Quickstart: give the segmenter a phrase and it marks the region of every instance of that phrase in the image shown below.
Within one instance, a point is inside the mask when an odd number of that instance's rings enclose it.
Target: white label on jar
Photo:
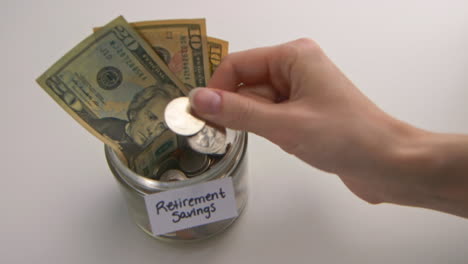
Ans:
[[[232,180],[231,177],[224,178],[190,186],[166,191],[145,196],[145,201],[153,235],[159,235],[210,223],[239,216],[238,215]]]

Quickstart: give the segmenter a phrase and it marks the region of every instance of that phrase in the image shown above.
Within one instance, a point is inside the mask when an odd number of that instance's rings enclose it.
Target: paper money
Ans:
[[[172,74],[165,64],[153,50],[122,17],[119,17],[80,43],[64,56],[36,80],[40,85],[57,103],[83,126],[106,144],[123,153],[129,159],[142,160],[141,155],[154,155],[150,158],[145,156],[144,160],[155,161],[177,148],[177,140],[175,134],[169,131],[165,125],[163,115],[165,106],[171,99],[187,94],[189,89]],[[148,165],[141,161],[135,171],[149,170]]]
[[[205,87],[208,81],[211,76],[208,58],[208,46],[205,22],[205,19],[183,19],[179,20],[166,20],[139,22],[131,24],[138,32],[153,48],[167,64],[169,68],[186,86],[189,89],[196,87]]]
[[[153,48],[168,66],[171,71],[190,89],[194,87],[205,87],[214,70],[228,51],[228,42],[223,40],[206,36],[206,26],[205,19],[181,19],[177,20],[165,20],[138,22],[130,23],[137,31]],[[95,32],[101,28],[94,28]]]
[[[95,30],[94,34],[80,43],[57,62],[41,76],[37,80],[46,92],[68,113],[89,131],[115,150],[119,157],[124,157],[129,167],[139,174],[149,175],[163,159],[180,147],[180,139],[168,129],[164,119],[164,108],[174,98],[187,95],[191,88],[205,86],[211,75],[228,51],[228,42],[220,39],[207,37],[205,19],[190,19],[151,21],[128,24],[122,16],[103,27]]]
[[[223,57],[225,57],[228,53],[228,42],[224,40],[212,37],[208,37],[208,54],[210,66],[210,71],[211,75],[212,75],[220,63]]]
[[[133,169],[138,174],[146,176],[150,176],[154,170],[159,164],[165,158],[172,153],[179,147],[177,138],[173,132],[169,130],[165,130],[162,134],[157,137],[151,144],[142,151],[137,153],[133,158],[129,168]]]

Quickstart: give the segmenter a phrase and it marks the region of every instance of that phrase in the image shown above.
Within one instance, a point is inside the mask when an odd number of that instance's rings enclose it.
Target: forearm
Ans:
[[[282,45],[257,49],[231,54],[223,60],[210,81],[209,87],[218,88],[196,89],[190,94],[191,104],[197,115],[220,126],[249,131],[266,138],[307,163],[321,170],[338,175],[352,192],[369,203],[385,202],[429,208],[468,217],[468,136],[430,133],[396,120],[382,111],[358,90],[328,58],[314,41],[305,38]],[[239,83],[245,84],[239,89]]]
[[[427,208],[445,212],[468,218],[468,135],[443,134],[434,133],[417,130],[413,135],[407,138],[407,143],[405,147],[401,147],[396,153],[397,159],[400,163],[399,168],[403,175],[407,180],[408,188],[403,188],[406,194],[395,200],[393,194],[388,201],[396,203]]]

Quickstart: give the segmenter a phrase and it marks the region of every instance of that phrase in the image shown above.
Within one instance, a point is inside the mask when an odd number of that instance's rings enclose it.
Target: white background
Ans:
[[[335,62],[363,91],[383,109],[396,117],[422,128],[443,132],[468,133],[468,1],[359,0],[355,1],[313,0],[182,1],[170,0],[137,1],[133,0],[23,1],[3,0],[0,5],[1,61],[1,136],[6,144],[1,149],[0,229],[0,263],[226,263],[468,263],[468,220],[429,210],[388,205],[369,205],[355,197],[335,176],[313,169],[262,138],[250,136],[249,159],[251,196],[245,212],[232,228],[216,238],[195,244],[168,244],[152,239],[137,228],[130,220],[122,197],[104,159],[103,145],[70,117],[35,83],[35,79],[64,54],[90,33],[93,27],[100,26],[122,14],[130,21],[182,18],[207,17],[209,35],[229,40],[231,51],[281,43],[301,37],[314,38]]]

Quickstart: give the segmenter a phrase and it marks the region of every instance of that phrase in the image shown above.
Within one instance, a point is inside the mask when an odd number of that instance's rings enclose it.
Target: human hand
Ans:
[[[434,134],[411,126],[393,118],[381,110],[357,89],[331,61],[313,40],[301,39],[281,45],[244,51],[228,55],[220,64],[206,88],[195,89],[190,95],[192,107],[198,116],[217,124],[239,130],[246,130],[264,137],[302,160],[319,169],[338,175],[352,192],[370,203],[389,202],[425,206],[417,203],[431,187],[423,186],[424,179],[435,178],[437,169],[432,162],[437,158],[426,154],[422,142],[434,141]],[[425,167],[426,171],[420,171],[421,166]]]

